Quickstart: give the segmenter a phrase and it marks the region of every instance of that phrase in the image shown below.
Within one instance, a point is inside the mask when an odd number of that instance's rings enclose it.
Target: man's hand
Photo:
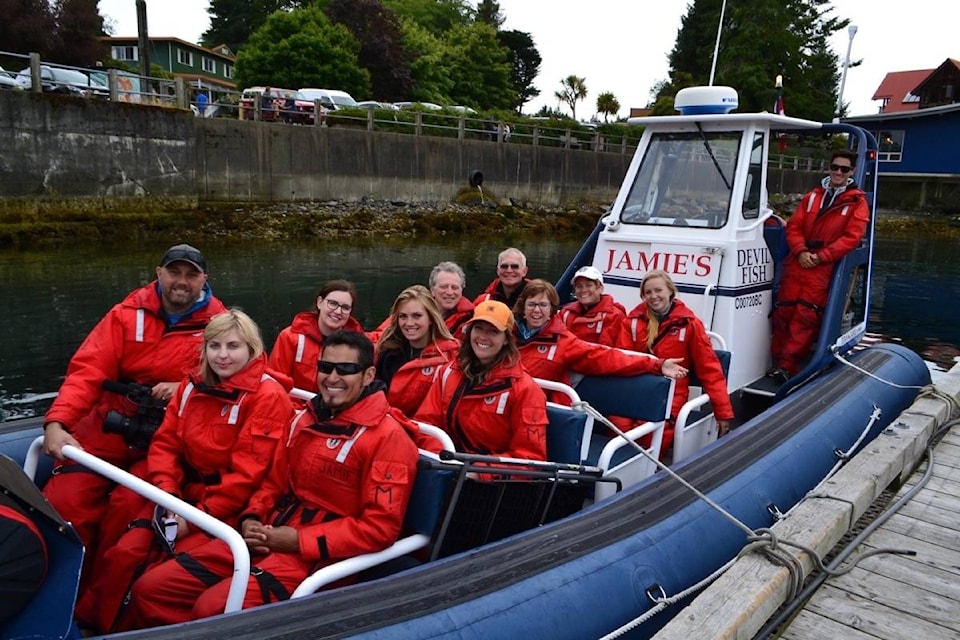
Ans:
[[[44,428],[43,447],[43,451],[46,455],[51,456],[59,460],[64,460],[62,449],[64,445],[71,445],[82,449],[80,443],[64,428],[63,424],[57,421],[53,421],[46,424]]]
[[[729,432],[730,425],[730,420],[717,420],[718,436],[722,436]]]
[[[274,527],[270,525],[264,525],[255,519],[248,519],[243,522],[241,532],[246,543],[253,553],[265,554],[270,552],[291,553],[299,553],[299,540],[297,530],[289,526]]]

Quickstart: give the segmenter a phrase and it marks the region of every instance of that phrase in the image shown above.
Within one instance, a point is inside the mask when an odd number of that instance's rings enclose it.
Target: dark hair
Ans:
[[[506,341],[497,356],[487,365],[480,362],[473,350],[470,337],[477,323],[471,322],[464,326],[463,338],[458,353],[458,362],[465,377],[475,384],[483,383],[486,377],[495,367],[504,362],[511,366],[519,362],[521,358],[512,330],[505,331]]]
[[[374,346],[370,339],[363,333],[355,331],[341,330],[336,330],[324,339],[323,344],[323,351],[329,347],[340,346],[346,346],[356,350],[358,357],[358,363],[365,368],[373,366],[374,354]]]
[[[554,286],[550,283],[542,279],[533,279],[526,283],[514,306],[513,311],[515,317],[518,321],[522,321],[524,317],[524,310],[525,304],[528,299],[544,293],[551,305],[551,309],[549,314],[552,318],[559,308],[559,296]]]
[[[315,301],[319,298],[326,298],[331,292],[338,291],[343,291],[348,293],[352,299],[352,306],[356,308],[357,302],[357,292],[355,286],[349,281],[342,279],[330,280],[322,286],[314,298],[314,305],[311,309],[316,310]]]
[[[855,168],[857,165],[857,159],[858,157],[856,153],[850,150],[842,149],[833,152],[830,159],[831,162],[837,158],[846,158],[851,162],[851,166]]]

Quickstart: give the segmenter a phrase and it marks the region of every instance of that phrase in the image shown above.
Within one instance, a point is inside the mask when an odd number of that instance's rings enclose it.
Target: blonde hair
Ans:
[[[645,273],[640,285],[641,300],[644,296],[644,287],[648,281],[655,278],[659,278],[663,280],[668,290],[671,292],[670,301],[672,303],[676,297],[678,291],[676,286],[670,275],[666,272],[662,270],[652,270]],[[652,348],[659,332],[660,318],[647,306],[646,310],[648,319],[647,336],[646,345],[647,351],[652,352]]]
[[[209,322],[204,330],[203,343],[201,350],[200,372],[203,382],[210,385],[217,384],[220,380],[211,368],[207,359],[207,346],[209,342],[235,329],[248,348],[251,360],[255,359],[264,353],[264,344],[259,327],[245,312],[235,307],[215,316]]]
[[[378,343],[378,349],[381,353],[385,351],[403,349],[409,344],[399,327],[399,311],[401,306],[408,302],[413,301],[421,303],[425,310],[429,319],[428,340],[435,343],[442,338],[449,339],[453,338],[434,299],[428,289],[422,285],[414,285],[403,290],[396,298],[391,308],[390,317],[390,323],[384,331]]]

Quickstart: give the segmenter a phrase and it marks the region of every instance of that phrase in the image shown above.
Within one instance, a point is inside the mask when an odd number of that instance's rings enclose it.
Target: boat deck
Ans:
[[[853,640],[896,640],[918,638],[936,639],[960,637],[960,520],[960,426],[953,428],[934,448],[932,476],[924,487],[893,516],[858,547],[857,553],[876,548],[908,549],[917,552],[915,557],[884,554],[865,559],[846,575],[832,578],[819,588],[805,607],[782,632],[783,640],[818,640],[831,637]],[[913,474],[897,495],[897,499],[916,485],[924,475],[925,465]]]

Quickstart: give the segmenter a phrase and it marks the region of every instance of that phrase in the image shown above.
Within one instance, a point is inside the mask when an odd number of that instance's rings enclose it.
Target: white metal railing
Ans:
[[[65,445],[62,450],[64,457],[74,461],[95,472],[131,490],[168,510],[181,516],[189,523],[225,542],[233,553],[234,567],[224,613],[241,610],[250,573],[250,556],[247,546],[242,537],[234,528],[178,498],[127,472],[73,445]],[[35,478],[44,437],[40,436],[31,445],[25,458],[24,471],[31,479]]]

